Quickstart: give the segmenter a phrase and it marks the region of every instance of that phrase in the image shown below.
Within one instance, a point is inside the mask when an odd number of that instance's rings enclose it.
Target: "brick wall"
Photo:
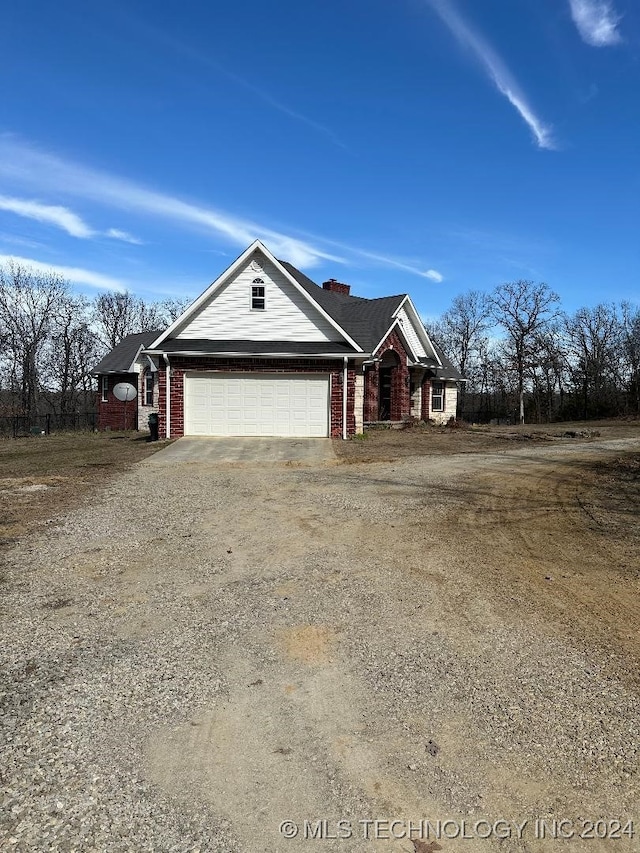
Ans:
[[[424,421],[428,421],[431,416],[431,382],[430,378],[425,378],[422,384],[421,419]]]
[[[184,435],[184,372],[194,371],[246,373],[294,373],[298,374],[311,373],[330,374],[330,437],[340,438],[342,434],[342,398],[343,364],[334,360],[286,359],[231,358],[227,359],[193,358],[185,358],[173,357],[171,361],[171,396],[170,400],[171,416],[171,437],[178,437]],[[347,374],[347,435],[354,435],[356,427],[354,411],[355,383],[355,370],[349,367]],[[166,436],[166,372],[163,366],[158,375],[158,394],[159,432],[160,436]]]
[[[399,364],[394,370],[392,381],[391,420],[399,421],[410,415],[411,407],[409,381],[409,369],[407,363],[407,355],[400,337],[393,330],[376,353],[376,357],[382,358],[387,351],[391,350],[396,354],[399,360]],[[366,369],[364,388],[364,422],[378,421],[379,416],[379,362]]]
[[[108,375],[108,401],[102,402],[102,377],[98,377],[98,392],[97,396],[98,404],[98,430],[108,429],[115,430],[137,430],[137,400],[130,401],[126,404],[116,399],[113,393],[113,387],[120,382],[126,382],[138,387],[138,375],[127,373]]]

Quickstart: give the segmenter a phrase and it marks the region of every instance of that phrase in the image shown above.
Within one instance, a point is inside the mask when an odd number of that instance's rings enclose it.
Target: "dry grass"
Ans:
[[[349,441],[335,442],[336,453],[343,462],[354,463],[391,461],[412,456],[441,455],[498,451],[505,448],[505,443],[518,442],[572,442],[640,437],[640,419],[623,419],[518,426],[480,426],[462,425],[454,427],[429,425],[420,425],[399,429],[371,429]],[[590,437],[569,438],[562,435],[569,432],[580,433],[591,433]]]
[[[92,493],[115,475],[164,446],[164,442],[150,443],[136,433],[78,433],[0,440],[0,547],[40,526],[44,523],[90,499]],[[403,457],[483,452],[503,449],[506,442],[531,441],[589,441],[589,439],[560,439],[563,432],[589,430],[598,432],[601,439],[640,437],[640,420],[609,420],[519,427],[489,426],[452,428],[448,427],[418,426],[402,430],[389,429],[368,431],[365,437],[345,442],[335,441],[334,447],[339,458],[347,463],[391,461]]]
[[[86,433],[76,432],[47,436],[0,440],[0,547],[29,532],[43,523],[89,499],[92,493],[115,475],[164,446],[164,442],[150,443],[136,433]]]

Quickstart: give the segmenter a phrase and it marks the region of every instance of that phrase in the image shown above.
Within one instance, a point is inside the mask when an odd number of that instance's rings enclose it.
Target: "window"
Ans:
[[[144,406],[154,406],[154,384],[155,374],[149,370],[146,370],[144,374]]]
[[[108,402],[108,376],[104,375],[101,378],[101,402]]]
[[[437,411],[441,412],[444,411],[445,398],[444,387],[444,383],[440,382],[432,382],[432,411]]]
[[[255,278],[252,283],[251,296],[251,310],[265,310],[265,305],[266,301],[265,296],[265,288],[264,281],[260,278]]]

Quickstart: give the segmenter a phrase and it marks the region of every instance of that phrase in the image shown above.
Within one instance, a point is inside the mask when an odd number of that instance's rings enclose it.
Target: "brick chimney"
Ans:
[[[326,290],[337,293],[340,293],[344,295],[350,295],[350,285],[339,282],[335,279],[331,279],[324,282],[322,286],[324,290]]]

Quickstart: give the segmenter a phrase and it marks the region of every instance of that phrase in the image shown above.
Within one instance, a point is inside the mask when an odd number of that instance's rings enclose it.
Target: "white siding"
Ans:
[[[339,333],[277,269],[260,254],[261,271],[251,268],[250,262],[231,280],[216,291],[212,297],[187,323],[177,334],[177,338],[188,339],[248,340],[255,341],[334,341],[341,340]],[[266,310],[251,310],[251,288],[254,278],[260,278],[265,283]]]
[[[414,353],[418,358],[427,356],[426,351],[412,322],[403,307],[398,314],[398,316],[403,333]]]

